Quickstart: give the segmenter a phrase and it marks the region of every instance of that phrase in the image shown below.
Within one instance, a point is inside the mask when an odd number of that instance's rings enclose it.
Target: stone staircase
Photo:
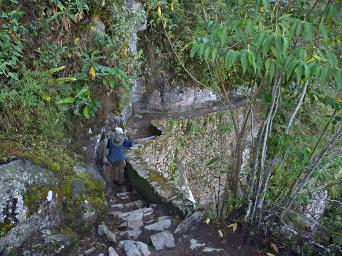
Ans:
[[[118,186],[113,189],[113,193],[107,196],[108,208],[108,215],[104,221],[98,227],[97,232],[101,239],[109,247],[100,251],[88,249],[82,255],[107,255],[112,256],[123,255],[131,256],[166,255],[162,252],[176,247],[175,240],[173,233],[179,221],[176,218],[169,216],[162,211],[162,207],[156,204],[152,204],[143,199],[139,193],[134,191],[120,192],[118,190],[129,190],[127,186],[120,187]]]

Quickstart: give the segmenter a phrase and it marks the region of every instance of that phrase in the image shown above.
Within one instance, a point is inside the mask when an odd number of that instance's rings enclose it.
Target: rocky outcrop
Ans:
[[[153,140],[143,143],[140,149],[140,161],[144,163],[146,169],[150,168],[155,171],[174,184],[190,198],[193,198],[198,204],[203,206],[213,201],[213,195],[216,193],[220,183],[222,189],[227,179],[227,175],[233,176],[233,174],[223,170],[228,168],[233,161],[233,152],[235,148],[235,134],[230,116],[229,111],[221,111],[192,117],[182,118],[169,118],[152,121],[153,125],[162,131],[162,135]],[[248,162],[251,149],[251,145],[252,137],[257,137],[258,125],[256,121],[252,131],[250,122],[247,125],[247,133],[246,142],[244,146],[242,168],[248,168]],[[239,122],[242,123],[243,115],[243,107],[236,107]],[[241,175],[241,183],[246,185],[245,175]],[[208,164],[214,160],[213,164]]]
[[[22,245],[26,240],[31,239],[31,235],[41,230],[58,226],[60,223],[60,208],[55,204],[57,203],[53,201],[44,204],[40,211],[32,215],[25,220],[21,222],[9,231],[9,233],[5,236],[0,238],[0,254],[4,252],[4,255],[10,254],[14,250]]]
[[[143,145],[135,145],[127,154],[128,159],[127,166],[127,174],[131,183],[148,199],[153,202],[161,202],[167,206],[170,212],[170,213],[177,214],[181,216],[186,216],[193,208],[193,202],[189,200],[189,196],[181,190],[171,182],[166,179],[156,170],[147,165],[145,161],[141,158],[140,153]]]
[[[144,100],[143,105],[139,107],[141,110],[153,112],[183,112],[202,107],[218,100],[218,98],[211,90],[205,89],[192,88],[181,86],[170,86],[166,85],[161,89],[155,89],[144,94]]]
[[[97,222],[103,217],[106,206],[104,191],[105,182],[92,166],[81,164],[75,165],[68,177],[64,177],[51,170],[38,166],[26,160],[16,160],[0,166],[0,203],[1,217],[0,226],[1,230],[0,243],[0,255],[22,254],[25,250],[30,255],[60,255],[74,245],[77,240],[77,235],[73,230],[78,232],[92,229]]]
[[[36,185],[47,185],[49,184],[56,185],[59,181],[55,173],[42,167],[37,166],[26,160],[16,160],[0,166],[0,225],[6,222],[8,223],[14,224],[25,221],[28,216],[28,209],[24,202],[24,196],[29,187]]]

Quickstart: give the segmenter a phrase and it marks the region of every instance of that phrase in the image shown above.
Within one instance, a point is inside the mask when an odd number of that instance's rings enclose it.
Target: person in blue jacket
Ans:
[[[125,183],[124,169],[126,165],[125,147],[132,147],[132,142],[125,137],[124,133],[122,128],[116,127],[112,136],[108,140],[106,146],[105,157],[106,155],[106,160],[110,163],[111,167],[109,171],[109,176],[114,178],[114,182],[121,185]],[[112,178],[109,178],[111,181],[112,182]]]

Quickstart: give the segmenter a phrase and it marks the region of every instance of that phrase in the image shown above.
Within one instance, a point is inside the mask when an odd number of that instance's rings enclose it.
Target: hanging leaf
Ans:
[[[196,42],[193,46],[190,53],[190,57],[193,58],[196,54],[200,48],[201,44],[200,46],[200,43]]]
[[[267,256],[276,256],[274,254],[270,253],[266,253]]]
[[[248,54],[246,50],[242,52],[240,58],[241,66],[242,64],[243,73],[245,73],[247,69],[248,65]]]
[[[322,88],[323,89],[324,89],[327,83],[329,76],[329,69],[328,67],[324,67],[321,69],[320,80],[320,85]]]
[[[221,239],[222,238],[223,239],[224,238],[224,234],[223,233],[221,230],[218,230],[218,233]]]
[[[212,61],[215,61],[216,58],[218,53],[218,49],[216,48],[214,48],[212,52]]]
[[[275,55],[276,56],[277,56],[279,52],[279,54],[282,54],[283,52],[283,42],[282,37],[278,36],[280,37],[276,37],[275,42],[277,52],[277,54],[272,53]]]
[[[305,81],[309,80],[310,74],[310,69],[309,65],[304,64],[304,77]]]
[[[289,47],[289,42],[288,38],[284,37],[282,37],[283,43],[283,55],[285,56],[287,51]]]
[[[204,59],[207,60],[209,59],[210,52],[211,50],[210,46],[207,46],[204,52]]]
[[[262,49],[263,55],[264,57],[268,52],[271,46],[273,40],[273,36],[272,35],[268,35],[265,39],[262,45]]]
[[[334,77],[336,84],[336,88],[339,89],[337,90],[342,89],[342,74],[341,70],[336,70],[334,73]]]
[[[255,42],[255,45],[256,49],[259,49],[263,42],[266,36],[266,34],[264,33],[260,33],[258,37]]]
[[[271,61],[270,72],[270,78],[271,82],[272,80],[275,75],[276,70],[276,66],[274,62],[275,61]]]
[[[263,68],[264,64],[263,66],[263,59],[261,54],[259,50],[257,53],[256,59],[256,63],[258,72],[262,72]]]
[[[163,16],[162,15],[161,9],[160,6],[158,6],[157,11],[159,17]]]
[[[236,232],[237,228],[237,223],[233,223],[231,224],[226,227],[231,228],[232,228],[232,231],[235,232]]]
[[[274,251],[279,254],[279,250],[277,246],[273,243],[271,241],[271,246]]]
[[[234,65],[236,61],[239,56],[240,53],[236,51],[232,50],[230,50],[226,55],[225,60],[225,64],[228,70]]]
[[[314,36],[313,31],[311,24],[310,24],[307,22],[305,22],[304,25],[304,34],[306,39],[310,42],[312,42],[314,40]]]
[[[256,63],[255,59],[255,55],[253,51],[248,51],[248,60],[249,64],[253,66],[254,72],[256,73],[257,66]]]
[[[319,26],[319,31],[321,35],[322,35],[325,40],[329,39],[328,38],[328,31],[329,31],[328,29],[324,24],[320,23]]]
[[[85,106],[82,112],[82,115],[87,119],[91,118],[90,117],[90,112],[88,106]]]
[[[296,36],[299,37],[302,29],[302,22],[301,21],[297,23],[296,28]]]
[[[287,73],[287,81],[292,75],[294,70],[298,64],[298,60],[296,58],[292,59],[289,63],[287,71],[286,69]]]
[[[225,28],[222,30],[221,31],[219,35],[221,47],[222,45],[223,47],[227,39],[227,28]]]
[[[303,73],[303,68],[304,70],[303,65],[304,64],[300,63],[295,70],[296,76],[296,80],[298,84],[299,82],[300,84],[301,80]]]
[[[94,80],[96,76],[96,72],[94,67],[91,67],[89,71],[89,74],[92,80]]]
[[[270,58],[268,58],[265,63],[265,68],[266,72],[269,72],[270,67],[271,63],[271,62]]]

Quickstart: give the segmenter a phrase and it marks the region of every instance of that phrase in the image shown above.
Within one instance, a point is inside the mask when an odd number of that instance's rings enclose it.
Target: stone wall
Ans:
[[[153,124],[163,131],[162,135],[152,142],[144,145],[142,149],[141,154],[146,163],[159,172],[165,177],[171,180],[184,189],[189,189],[197,203],[204,205],[213,200],[213,194],[218,185],[218,178],[213,177],[221,176],[221,181],[225,181],[226,175],[233,175],[229,170],[229,166],[232,161],[232,156],[235,145],[235,135],[230,116],[229,111],[223,111],[200,116],[181,119],[165,119],[154,121]],[[250,156],[252,135],[256,137],[258,125],[254,124],[253,132],[251,134],[251,124],[249,121],[248,126],[248,135],[246,141],[243,157],[244,157],[243,167],[248,168],[248,160]],[[226,164],[218,165],[217,164],[208,166],[208,163],[212,158],[220,157]],[[239,115],[240,126],[243,118],[243,107],[238,107],[237,111]],[[220,168],[223,172],[219,174]]]

